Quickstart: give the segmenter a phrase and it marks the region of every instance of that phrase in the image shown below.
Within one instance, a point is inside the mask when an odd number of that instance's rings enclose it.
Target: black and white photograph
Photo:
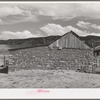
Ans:
[[[23,88],[23,89],[28,88],[26,89],[33,88],[31,89],[38,88],[51,88],[55,89],[56,88],[65,89],[72,88],[100,88],[100,2],[82,2],[84,3],[78,2],[41,2],[35,3],[37,2],[27,2],[29,3],[21,2],[0,2],[0,88],[7,89],[12,89],[12,88],[16,89]],[[47,92],[49,91],[44,91],[40,90],[40,92]]]

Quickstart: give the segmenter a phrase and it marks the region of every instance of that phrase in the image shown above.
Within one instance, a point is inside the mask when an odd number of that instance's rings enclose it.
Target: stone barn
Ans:
[[[75,70],[79,70],[85,72],[92,72],[92,69],[90,69],[94,67],[91,67],[94,60],[93,52],[92,51],[90,47],[83,41],[80,38],[77,34],[72,31],[69,32],[62,36],[58,39],[52,43],[46,46],[35,47],[31,48],[22,49],[13,51],[10,51],[10,54],[13,55],[11,59],[13,60],[13,64],[10,67],[11,70],[30,69],[58,69]]]
[[[81,69],[82,71],[91,72],[93,71],[93,63],[94,59],[93,52],[91,49],[91,47],[90,47],[83,41],[82,41],[78,35],[72,31],[69,32],[65,34],[60,38],[51,44],[49,46],[50,49],[53,50],[55,49],[60,50],[64,53],[65,56],[66,54],[66,60],[67,58],[66,62],[69,62],[68,66],[72,66],[70,67],[76,70],[79,69],[79,70]],[[65,51],[65,52],[62,51],[66,50]]]

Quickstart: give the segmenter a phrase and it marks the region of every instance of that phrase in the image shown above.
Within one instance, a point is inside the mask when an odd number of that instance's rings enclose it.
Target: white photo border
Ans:
[[[69,88],[71,89],[67,88],[62,89],[60,88],[61,89],[57,88],[52,89],[50,88],[33,88],[29,89],[25,88],[27,89],[23,88],[24,89],[20,88],[14,89],[16,88],[8,89],[2,89],[4,88],[0,89],[0,99],[100,99],[100,88],[91,88],[93,89],[89,88]],[[0,3],[100,3],[100,1],[2,1],[0,0]],[[49,91],[47,92],[42,92],[43,91]],[[39,92],[40,89],[41,92]]]

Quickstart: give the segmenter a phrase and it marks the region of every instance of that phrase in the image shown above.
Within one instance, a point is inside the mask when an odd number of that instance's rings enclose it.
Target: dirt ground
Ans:
[[[20,70],[22,71],[10,72],[8,73],[10,74],[4,74],[0,73],[0,88],[100,88],[100,76],[99,74],[95,74],[83,73],[71,71],[63,70]]]

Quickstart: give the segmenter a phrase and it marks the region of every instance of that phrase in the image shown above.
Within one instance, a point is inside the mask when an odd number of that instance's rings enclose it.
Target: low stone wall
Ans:
[[[9,66],[9,70],[13,71],[23,69],[51,69],[51,70],[54,69],[64,69],[68,70],[68,69],[72,70],[76,70],[82,68],[86,65],[86,66],[90,65],[91,61],[92,63],[93,61],[92,51],[88,50],[71,49],[67,49],[57,50],[58,49],[51,50],[47,47],[36,47],[36,48],[20,49],[22,50],[11,51],[9,52],[12,56],[9,58],[11,63],[13,63]]]

